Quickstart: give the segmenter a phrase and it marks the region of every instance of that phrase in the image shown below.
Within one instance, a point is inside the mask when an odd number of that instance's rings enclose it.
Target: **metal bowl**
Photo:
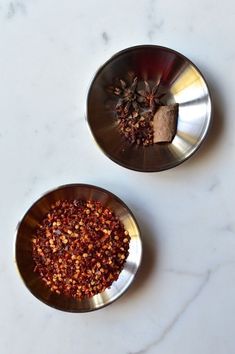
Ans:
[[[95,186],[83,184],[71,184],[62,186],[47,193],[37,200],[26,213],[18,226],[17,230],[15,246],[15,257],[17,266],[20,274],[25,284],[34,296],[51,307],[61,310],[71,312],[85,312],[99,309],[113,302],[125,292],[132,282],[141,262],[142,248],[139,229],[133,214],[121,200],[113,194],[105,190]],[[69,200],[76,199],[99,201],[112,210],[124,225],[125,229],[128,231],[131,238],[130,243],[129,254],[124,267],[117,281],[114,282],[110,288],[99,294],[89,299],[82,300],[78,300],[53,293],[45,285],[38,275],[33,270],[35,265],[32,256],[32,236],[35,229],[48,211],[52,203],[65,198]]]
[[[159,46],[149,45],[143,45],[126,49],[116,54],[99,69],[92,82],[88,93],[87,104],[87,119],[92,133],[99,146],[108,157],[120,165],[130,169],[145,172],[154,172],[169,169],[181,163],[190,157],[199,147],[207,134],[211,118],[211,99],[207,85],[201,73],[192,62],[181,54],[171,49]],[[140,147],[132,145],[123,139],[118,130],[114,111],[117,99],[108,91],[108,87],[113,84],[117,78],[127,79],[130,72],[141,78],[156,82],[160,79],[160,90],[167,93],[164,98],[165,104],[179,103],[178,123],[176,136],[171,143],[155,144],[149,147]]]

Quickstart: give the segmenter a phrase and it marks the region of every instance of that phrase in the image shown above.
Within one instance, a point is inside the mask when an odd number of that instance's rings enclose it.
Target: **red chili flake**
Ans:
[[[35,231],[32,241],[32,250],[35,267],[34,271],[38,273],[47,286],[54,292],[79,299],[90,297],[102,292],[106,289],[110,287],[113,281],[117,280],[129,253],[129,247],[130,237],[128,233],[121,222],[109,208],[103,206],[100,202],[94,201],[72,200],[60,200],[50,207],[49,211]]]

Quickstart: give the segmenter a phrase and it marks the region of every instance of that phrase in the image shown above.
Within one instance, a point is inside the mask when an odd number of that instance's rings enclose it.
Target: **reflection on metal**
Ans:
[[[47,193],[34,203],[24,216],[18,226],[15,244],[15,253],[16,263],[20,274],[25,284],[34,296],[48,305],[63,311],[76,312],[83,312],[95,310],[108,305],[119,297],[125,292],[132,282],[141,262],[142,248],[139,229],[137,224],[133,215],[126,205],[117,197],[111,193],[103,189],[94,186],[83,184],[72,184],[60,187]],[[63,199],[79,199],[100,201],[106,206],[113,210],[116,216],[120,218],[131,238],[128,258],[118,280],[113,283],[111,287],[101,294],[96,295],[92,298],[81,301],[53,293],[45,285],[37,274],[33,270],[35,265],[32,259],[32,239],[35,228],[42,219],[54,202]]]
[[[104,64],[97,73],[90,87],[87,100],[87,119],[92,133],[96,141],[105,154],[115,162],[125,167],[143,172],[164,170],[176,166],[192,155],[199,147],[206,136],[211,121],[211,101],[207,85],[199,70],[186,58],[179,53],[165,47],[151,46],[140,46],[129,48],[117,54]],[[115,99],[106,89],[114,82],[115,78],[127,78],[129,72],[134,72],[139,77],[155,82],[160,78],[160,90],[167,93],[164,99],[166,104],[179,103],[178,127],[176,136],[171,144],[155,144],[149,147],[137,147],[123,140],[118,131],[114,113]]]

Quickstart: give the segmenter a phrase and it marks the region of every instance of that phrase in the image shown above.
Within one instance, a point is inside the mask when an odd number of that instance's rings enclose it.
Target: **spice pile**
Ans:
[[[32,240],[33,248],[33,258],[35,262],[35,272],[39,273],[42,279],[52,291],[61,294],[80,299],[93,296],[104,291],[106,288],[110,287],[113,281],[117,280],[128,255],[130,236],[120,221],[111,210],[103,206],[100,202],[93,201],[71,200],[73,201],[61,200],[52,205],[50,210],[36,230]]]
[[[138,83],[138,77],[135,77],[129,86],[122,78],[118,87],[112,87],[111,89],[114,95],[118,96],[118,101],[115,108],[118,126],[121,133],[131,144],[134,143],[138,145],[148,146],[158,142],[170,142],[174,137],[176,130],[176,121],[178,113],[178,104],[172,105],[170,110],[162,104],[161,100],[165,93],[159,94],[159,82],[155,84],[151,87],[150,83],[146,81]],[[167,131],[167,135],[163,134],[166,129]],[[142,85],[142,90],[137,88]],[[154,130],[157,125],[157,131]],[[159,130],[162,131],[159,136]],[[161,106],[160,113],[158,111]],[[155,120],[157,123],[153,124]]]

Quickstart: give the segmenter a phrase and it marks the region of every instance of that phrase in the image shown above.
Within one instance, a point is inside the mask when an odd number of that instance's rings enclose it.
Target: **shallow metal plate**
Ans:
[[[201,73],[193,63],[181,54],[171,49],[158,46],[145,45],[128,48],[116,54],[101,67],[92,81],[87,98],[87,119],[92,133],[96,141],[105,154],[115,162],[125,167],[142,172],[159,171],[171,168],[181,163],[190,157],[199,147],[207,134],[211,118],[211,100],[207,85]],[[118,130],[114,112],[116,98],[108,92],[108,87],[113,84],[116,78],[126,79],[131,71],[140,78],[156,82],[160,79],[160,90],[166,93],[164,100],[165,104],[179,103],[179,109],[177,133],[171,144],[155,144],[149,147],[140,147],[130,144],[122,138]]]
[[[48,305],[60,310],[72,312],[85,312],[99,309],[113,302],[125,292],[132,282],[140,264],[142,253],[142,246],[139,229],[135,219],[133,215],[126,205],[117,197],[113,194],[101,188],[84,184],[73,184],[60,187],[47,193],[34,203],[24,216],[17,229],[15,247],[15,257],[17,266],[20,274],[25,284],[34,296]],[[99,201],[105,206],[111,209],[121,221],[131,237],[129,254],[123,270],[120,274],[118,280],[113,283],[111,287],[102,293],[91,298],[81,301],[53,293],[45,285],[38,275],[33,270],[35,266],[32,257],[32,238],[35,229],[47,212],[53,203],[61,199],[73,199],[94,200]]]

